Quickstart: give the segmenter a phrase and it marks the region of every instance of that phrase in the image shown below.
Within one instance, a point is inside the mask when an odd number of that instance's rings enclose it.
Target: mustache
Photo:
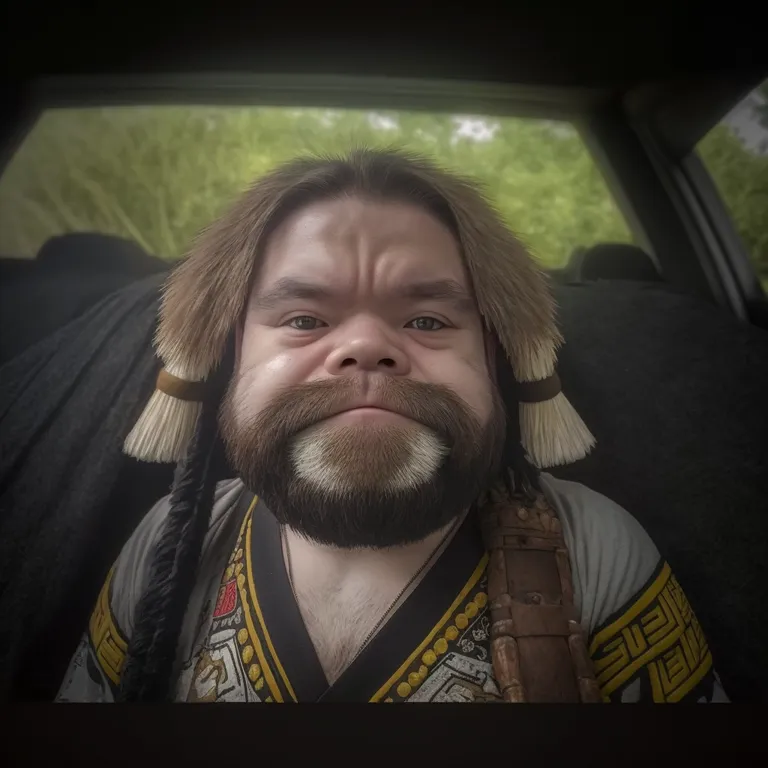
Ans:
[[[249,413],[248,386],[239,391],[239,380],[233,377],[222,404],[220,427],[227,458],[246,486],[261,496],[278,521],[288,524],[317,541],[341,547],[386,547],[420,540],[474,503],[498,472],[506,434],[504,404],[496,387],[492,387],[492,414],[483,420],[464,399],[446,385],[421,382],[383,374],[351,375],[334,377],[286,387],[275,393],[258,411]],[[293,451],[300,434],[343,410],[368,404],[405,415],[413,424],[375,428],[340,426],[321,447],[324,453],[319,472],[332,465],[339,470],[341,487],[319,487],[297,469]],[[431,431],[441,445],[441,463],[422,483],[392,490],[392,478],[407,463],[426,459],[418,441]]]
[[[474,414],[465,402],[448,386],[388,376],[368,377],[351,377],[313,381],[284,388],[274,396],[268,406],[249,420],[248,428],[260,432],[268,432],[274,439],[284,439],[303,431],[330,417],[354,407],[369,406],[383,408],[399,414],[425,426],[444,438],[460,439],[467,431],[467,419],[476,421]]]

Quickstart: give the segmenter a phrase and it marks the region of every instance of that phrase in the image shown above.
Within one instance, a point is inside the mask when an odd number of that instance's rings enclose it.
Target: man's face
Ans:
[[[486,338],[455,239],[449,230],[428,212],[414,205],[345,198],[314,203],[296,212],[277,227],[267,242],[239,336],[235,375],[224,407],[223,432],[235,468],[281,520],[323,542],[340,546],[388,546],[419,540],[457,516],[472,500],[496,465],[503,437],[503,413],[489,372]]]

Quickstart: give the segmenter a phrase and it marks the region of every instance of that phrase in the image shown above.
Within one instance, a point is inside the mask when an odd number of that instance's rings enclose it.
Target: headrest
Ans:
[[[116,236],[90,232],[77,232],[52,237],[45,242],[37,254],[37,262],[47,268],[64,268],[70,270],[77,267],[100,271],[125,272],[140,277],[167,269],[167,265],[159,258],[152,256],[131,240]]]
[[[662,278],[652,258],[644,251],[636,245],[619,243],[599,243],[588,248],[576,250],[571,258],[567,269],[572,280],[578,281],[613,280],[627,280],[651,282],[660,282]]]

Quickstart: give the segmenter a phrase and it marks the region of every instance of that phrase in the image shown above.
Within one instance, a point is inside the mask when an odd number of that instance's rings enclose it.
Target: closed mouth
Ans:
[[[362,404],[358,405],[350,406],[327,416],[330,418],[347,413],[355,413],[362,414],[366,413],[377,414],[391,414],[405,418],[411,418],[408,416],[400,412],[380,405],[370,404]]]

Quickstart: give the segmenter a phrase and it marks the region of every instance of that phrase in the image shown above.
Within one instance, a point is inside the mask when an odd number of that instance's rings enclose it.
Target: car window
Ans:
[[[576,129],[568,123],[526,118],[489,118],[432,113],[282,108],[174,107],[129,107],[50,110],[44,113],[0,177],[0,255],[31,258],[49,237],[67,232],[93,231],[130,238],[152,254],[171,259],[181,256],[196,233],[214,218],[253,180],[276,164],[303,152],[327,153],[357,145],[400,146],[427,153],[451,169],[477,177],[510,225],[546,267],[562,267],[575,249],[599,242],[632,242],[631,234],[599,171]]]
[[[711,176],[733,220],[764,289],[768,291],[768,193],[768,79],[738,104],[697,146],[698,153]]]

